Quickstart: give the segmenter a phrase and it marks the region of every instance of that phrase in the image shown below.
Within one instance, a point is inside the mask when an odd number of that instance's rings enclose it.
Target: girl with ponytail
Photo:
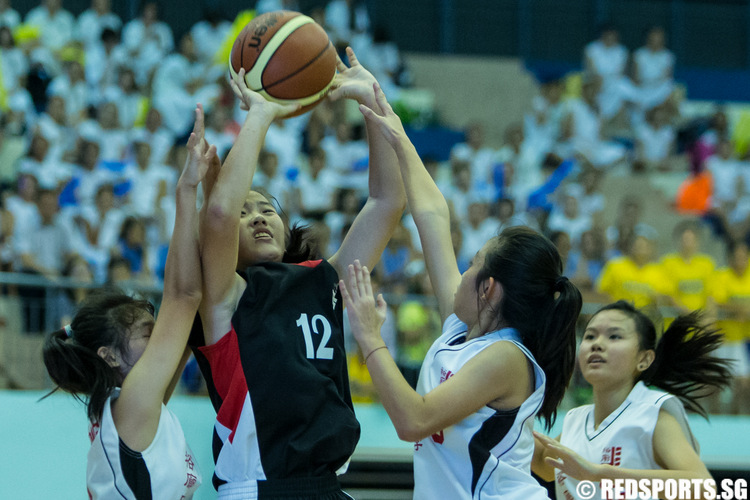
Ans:
[[[48,373],[59,389],[70,393],[86,403],[90,426],[91,445],[87,462],[87,491],[90,499],[191,498],[201,483],[201,476],[177,417],[164,405],[170,398],[190,351],[186,349],[188,336],[202,296],[202,275],[199,257],[196,201],[198,184],[204,180],[204,193],[209,194],[219,167],[215,146],[208,146],[203,137],[203,110],[198,104],[195,126],[188,142],[188,157],[176,189],[176,217],[166,263],[163,295],[158,318],[154,319],[154,308],[147,302],[114,291],[96,292],[85,299],[70,325],[52,334],[44,341],[43,356]],[[60,497],[70,496],[61,492]]]
[[[555,480],[558,498],[579,498],[576,487],[581,480],[597,482],[603,479],[708,479],[712,477],[698,456],[698,445],[689,428],[685,408],[707,417],[700,400],[713,391],[728,384],[730,377],[727,362],[712,355],[722,340],[720,333],[706,326],[698,312],[678,317],[670,325],[658,341],[654,324],[646,315],[624,300],[603,307],[592,316],[583,334],[578,359],[584,378],[592,385],[594,403],[570,410],[565,417],[561,435],[554,439],[536,433],[537,448],[532,466],[534,472],[545,480]],[[594,492],[593,497],[602,498],[599,492]]]
[[[444,332],[432,345],[423,363],[416,392],[401,375],[379,334],[387,307],[381,295],[374,299],[368,269],[357,261],[349,266],[347,281],[339,284],[354,334],[381,400],[402,440],[416,441],[414,456],[414,499],[470,499],[474,498],[547,499],[547,492],[529,473],[534,448],[533,421],[538,413],[550,426],[571,375],[575,359],[575,323],[581,308],[581,294],[562,274],[562,261],[554,245],[543,236],[525,227],[509,228],[487,242],[474,258],[469,269],[460,275],[452,245],[450,217],[447,203],[423,165],[400,122],[376,85],[376,110],[360,106],[366,121],[384,135],[397,154],[408,201],[417,226],[429,275],[436,294]]]

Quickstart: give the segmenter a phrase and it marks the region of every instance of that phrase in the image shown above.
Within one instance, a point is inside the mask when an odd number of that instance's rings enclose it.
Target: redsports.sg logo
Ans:
[[[748,500],[747,493],[747,481],[743,479],[732,480],[724,479],[718,485],[714,479],[705,480],[699,479],[602,479],[600,483],[600,500],[653,500],[657,499],[676,500],[688,500],[696,498],[701,498],[707,500]],[[597,485],[590,481],[580,481],[575,489],[580,499],[587,500],[593,499],[597,492]]]

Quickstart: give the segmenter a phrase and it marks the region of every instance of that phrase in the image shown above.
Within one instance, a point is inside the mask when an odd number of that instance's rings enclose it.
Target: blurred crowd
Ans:
[[[675,311],[706,310],[706,321],[719,321],[726,334],[725,355],[736,360],[737,390],[715,401],[714,411],[750,412],[749,395],[750,279],[747,241],[750,228],[750,167],[746,146],[737,142],[723,108],[698,117],[683,114],[685,90],[672,79],[675,62],[662,26],[646,30],[642,45],[632,51],[620,43],[617,27],[608,24],[582,51],[582,70],[574,74],[537,74],[539,92],[521,120],[507,127],[499,147],[487,139],[483,123],[470,123],[448,159],[422,158],[452,208],[454,245],[460,269],[465,270],[483,243],[508,226],[527,225],[549,235],[564,257],[566,275],[578,285],[588,303],[624,298],[638,306],[667,307]],[[2,270],[98,285],[110,283],[160,286],[175,209],[174,194],[197,101],[206,109],[206,137],[225,157],[244,117],[227,83],[225,43],[234,34],[232,22],[212,10],[176,41],[170,26],[161,20],[158,2],[145,2],[138,17],[125,21],[112,12],[109,0],[96,0],[77,17],[66,11],[61,0],[44,0],[22,19],[7,0],[0,0],[0,265]],[[274,196],[288,221],[313,226],[322,256],[337,248],[367,195],[367,146],[359,113],[342,103],[325,101],[307,114],[272,124],[252,183]],[[405,375],[414,382],[427,348],[440,331],[439,319],[426,297],[431,295],[415,225],[407,212],[374,271],[374,281],[391,303],[383,334]],[[335,0],[308,14],[324,27],[340,53],[349,44],[394,102],[411,81],[409,70],[384,27],[372,25],[364,1]],[[658,236],[638,192],[625,195],[611,208],[600,186],[611,174],[623,170],[636,177],[683,171],[684,180],[673,206],[686,220],[674,228],[674,248],[660,254],[655,244]],[[350,373],[355,401],[372,401],[376,394],[352,342]],[[65,323],[88,289],[61,292],[59,321]],[[708,232],[726,243],[726,260],[720,261],[701,252],[701,240]],[[283,9],[300,10],[294,0],[258,0],[256,13]],[[26,330],[41,331],[44,325],[30,309],[24,312]],[[23,286],[17,291],[27,303],[40,300],[44,292]],[[187,373],[186,386],[199,391],[199,381]],[[607,221],[606,208],[617,215]]]

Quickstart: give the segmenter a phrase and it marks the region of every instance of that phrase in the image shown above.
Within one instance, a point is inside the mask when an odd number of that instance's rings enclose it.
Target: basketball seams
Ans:
[[[263,90],[262,77],[263,72],[267,64],[284,41],[295,31],[302,26],[314,22],[312,18],[303,15],[299,15],[289,20],[275,32],[261,51],[251,69],[245,76],[246,82],[249,88],[259,92]]]
[[[330,41],[315,57],[293,72],[269,85],[265,86],[265,89],[269,89],[277,85],[282,83],[291,78],[297,75],[316,62],[327,53],[329,49],[332,45]]]

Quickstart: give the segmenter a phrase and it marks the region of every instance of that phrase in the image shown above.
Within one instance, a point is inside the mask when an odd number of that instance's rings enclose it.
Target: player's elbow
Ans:
[[[431,435],[432,433],[428,427],[422,422],[415,420],[410,421],[406,420],[399,422],[394,422],[394,426],[398,435],[399,439],[409,442],[417,442]]]
[[[396,431],[398,436],[400,440],[408,442],[416,442],[425,437],[412,426],[405,426],[396,426]]]
[[[237,222],[237,214],[224,204],[219,202],[214,202],[210,202],[206,211],[205,222],[210,228],[234,227]]]

